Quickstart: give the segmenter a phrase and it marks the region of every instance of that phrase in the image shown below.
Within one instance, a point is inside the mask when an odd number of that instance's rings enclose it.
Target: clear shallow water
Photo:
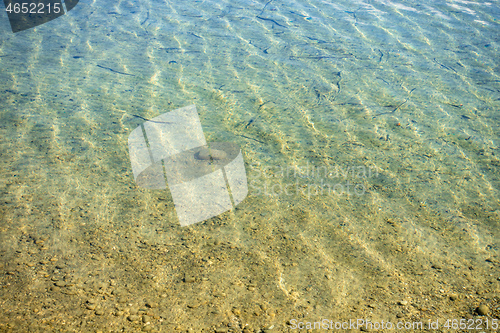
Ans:
[[[12,34],[4,13],[0,48],[2,189],[2,295],[4,314],[2,328],[20,331],[26,319],[33,330],[141,329],[147,327],[166,332],[223,328],[286,331],[287,321],[296,318],[308,321],[366,318],[395,322],[472,316],[479,303],[487,304],[492,318],[498,317],[499,263],[499,131],[500,77],[498,56],[500,7],[498,2],[447,1],[443,2],[207,2],[98,2],[81,2],[68,15],[28,31]],[[184,229],[179,226],[169,191],[145,191],[134,184],[126,138],[143,120],[195,103],[208,141],[232,141],[240,144],[245,159],[250,192],[246,200],[234,211]],[[149,324],[126,319],[135,312],[150,315]]]

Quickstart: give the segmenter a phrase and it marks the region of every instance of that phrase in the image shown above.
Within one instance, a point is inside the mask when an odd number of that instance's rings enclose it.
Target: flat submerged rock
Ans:
[[[208,160],[211,158],[215,160],[221,160],[226,158],[227,156],[226,152],[225,152],[221,150],[212,149],[202,148],[199,152],[195,154],[195,158],[199,159],[200,160]]]

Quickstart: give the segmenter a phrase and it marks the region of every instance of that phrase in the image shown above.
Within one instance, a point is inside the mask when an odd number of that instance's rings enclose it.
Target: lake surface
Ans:
[[[357,329],[374,329],[365,323],[427,323],[438,321],[441,330],[448,319],[464,318],[488,332],[493,319],[500,319],[500,147],[500,1],[108,1],[82,1],[66,15],[32,29],[12,34],[6,13],[0,14],[0,192],[0,305],[0,330],[7,332],[259,332],[290,332],[325,319],[330,327],[358,319],[365,320]],[[170,190],[143,189],[134,182],[128,143],[129,134],[148,119],[195,104],[207,142],[229,141],[241,147],[248,184],[248,195],[233,211],[181,228]]]

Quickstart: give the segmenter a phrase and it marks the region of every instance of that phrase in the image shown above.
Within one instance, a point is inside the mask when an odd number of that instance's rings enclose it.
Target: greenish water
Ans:
[[[38,27],[12,34],[5,11],[0,17],[0,165],[0,255],[0,332],[132,332],[146,330],[165,332],[293,332],[293,321],[313,322],[325,319],[342,322],[361,318],[375,322],[425,322],[439,320],[442,330],[446,319],[499,320],[500,263],[499,244],[500,127],[499,2],[455,1],[291,1],[216,1],[82,1],[66,15]],[[180,227],[169,190],[143,190],[134,183],[127,143],[129,134],[146,119],[195,103],[208,142],[229,141],[240,145],[245,163],[249,189],[248,197],[233,210],[189,227]],[[489,309],[482,317],[475,310],[482,303]]]

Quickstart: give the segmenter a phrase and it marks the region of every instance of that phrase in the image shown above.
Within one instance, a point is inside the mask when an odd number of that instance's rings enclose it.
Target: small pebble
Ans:
[[[192,283],[195,282],[195,278],[193,277],[185,277],[184,280],[184,282],[188,283]]]
[[[476,313],[482,316],[484,316],[488,314],[489,312],[489,308],[485,304],[481,304],[476,310]]]
[[[191,303],[187,304],[187,307],[190,308],[194,309],[199,307],[202,304],[198,302],[190,302]]]
[[[96,309],[95,312],[96,315],[103,315],[104,313],[105,312],[101,309]]]
[[[403,306],[408,304],[408,301],[404,300],[398,302],[399,305],[403,305]]]
[[[142,318],[143,323],[146,323],[151,322],[151,317],[147,315],[143,315]]]
[[[137,321],[141,318],[137,315],[129,315],[127,318],[128,320],[132,322],[135,321]]]
[[[458,299],[458,295],[454,294],[453,294],[449,296],[450,300],[455,301]]]

